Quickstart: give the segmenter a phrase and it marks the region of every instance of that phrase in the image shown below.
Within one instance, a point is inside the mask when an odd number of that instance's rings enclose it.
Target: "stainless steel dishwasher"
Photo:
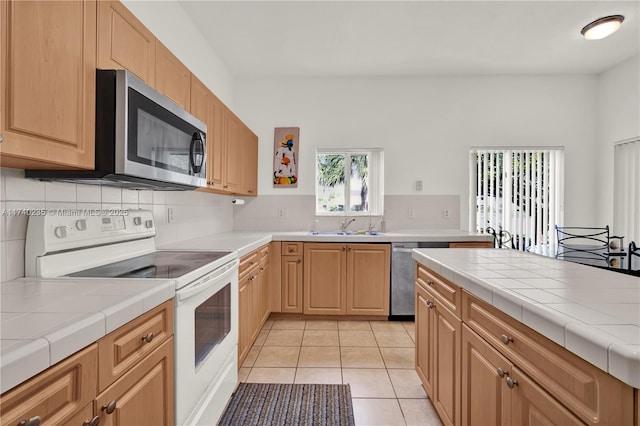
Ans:
[[[412,258],[412,250],[415,248],[449,248],[449,242],[405,242],[401,243],[392,243],[391,277],[390,311],[389,320],[414,320],[414,307],[415,296],[414,292],[415,274],[415,262]]]

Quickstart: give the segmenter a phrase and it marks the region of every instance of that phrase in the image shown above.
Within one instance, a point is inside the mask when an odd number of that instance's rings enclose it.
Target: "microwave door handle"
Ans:
[[[190,162],[192,170],[196,174],[200,173],[204,159],[204,149],[203,136],[201,132],[194,132],[191,142],[190,147]],[[199,156],[199,161],[196,162],[196,156]]]

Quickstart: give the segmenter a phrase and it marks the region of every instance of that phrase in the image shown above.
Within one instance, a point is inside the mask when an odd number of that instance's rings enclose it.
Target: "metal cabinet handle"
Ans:
[[[99,416],[96,416],[92,418],[84,421],[83,424],[83,426],[98,426],[100,422],[100,420]]]
[[[292,253],[296,250],[292,247],[289,247],[288,250],[289,253]]]
[[[346,249],[347,248],[343,246],[341,250],[344,252]]]
[[[506,335],[502,335],[501,338],[502,344],[503,342],[506,346],[507,345],[511,342],[513,342],[513,338]]]
[[[427,306],[431,309],[435,308],[436,307],[434,303],[430,301],[427,301]]]
[[[0,143],[4,142],[3,141],[3,137],[0,133]]]
[[[297,262],[299,265],[301,263],[301,259],[298,259]]]
[[[430,280],[427,280],[427,284],[430,286],[433,286],[435,284],[434,281]]]
[[[101,409],[103,412],[104,410],[106,414],[111,414],[115,411],[117,403],[117,401],[115,400],[113,400],[108,403],[102,406]]]
[[[35,416],[28,419],[24,419],[19,422],[17,426],[39,426],[41,423],[41,417],[39,416]]]
[[[260,267],[259,271],[261,272],[264,271],[264,267]]]
[[[510,377],[509,376],[506,380],[506,383],[508,387],[512,389],[516,386],[518,385],[518,384],[517,380],[514,380]]]
[[[154,334],[155,333],[151,332],[143,336],[142,337],[142,341],[147,342],[145,343],[150,343],[153,339],[154,338]]]
[[[500,368],[497,368],[497,374],[498,374],[500,378],[504,378],[504,377],[509,375],[508,371],[504,370]]]

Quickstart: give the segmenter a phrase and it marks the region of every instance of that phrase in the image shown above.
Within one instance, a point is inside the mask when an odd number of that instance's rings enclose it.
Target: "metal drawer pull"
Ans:
[[[41,417],[37,416],[35,416],[29,419],[25,419],[21,420],[18,424],[18,426],[39,426],[41,423]]]
[[[115,400],[113,400],[108,403],[102,406],[100,410],[105,411],[106,414],[111,414],[115,411],[117,403]]]
[[[435,308],[435,304],[433,302],[429,301],[427,301],[427,306],[431,309]]]
[[[142,340],[147,343],[149,343],[153,340],[154,336],[154,334],[155,333],[151,332],[144,336],[142,336]]]
[[[518,384],[517,380],[514,380],[510,377],[509,376],[506,380],[507,386],[512,389],[516,386],[518,385]]]
[[[100,422],[100,420],[99,416],[96,416],[83,422],[83,426],[98,426]]]
[[[297,262],[298,264],[301,263],[301,259],[298,259]]]
[[[502,335],[501,337],[501,341],[506,345],[507,345],[511,342],[513,342],[513,338],[509,337],[506,335]]]
[[[500,368],[497,368],[497,375],[498,373],[499,377],[504,378],[504,377],[509,375],[508,371],[504,370]]]
[[[427,280],[427,284],[430,286],[433,286],[435,284],[434,281],[430,280]]]

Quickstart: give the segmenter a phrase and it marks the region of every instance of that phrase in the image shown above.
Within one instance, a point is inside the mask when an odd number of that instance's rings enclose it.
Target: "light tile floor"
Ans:
[[[414,322],[365,321],[295,320],[268,320],[265,324],[239,371],[240,380],[246,382],[273,383],[285,383],[350,384],[353,401],[354,414],[356,425],[380,425],[391,426],[414,425],[442,425],[430,401],[426,395],[414,368],[415,335]]]

